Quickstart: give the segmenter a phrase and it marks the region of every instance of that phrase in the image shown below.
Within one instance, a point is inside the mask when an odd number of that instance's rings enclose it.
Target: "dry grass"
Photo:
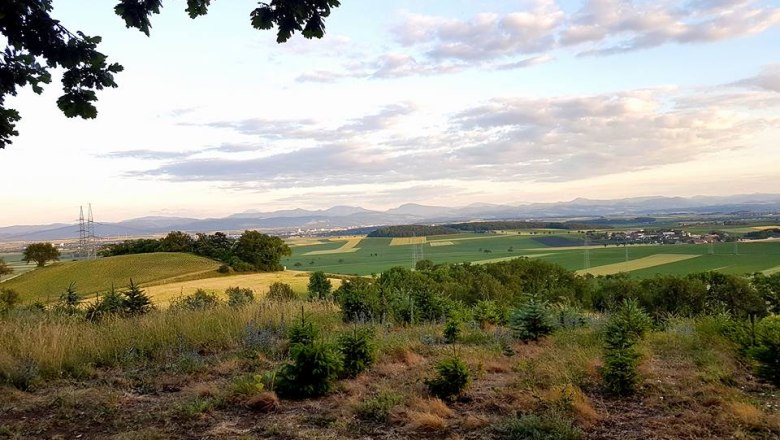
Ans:
[[[624,262],[594,267],[577,271],[579,275],[590,274],[595,276],[615,274],[621,272],[627,272],[681,261],[698,257],[701,255],[687,254],[656,254],[650,256]]]
[[[450,246],[456,245],[455,244],[455,243],[451,241],[431,241],[429,243],[431,247]]]
[[[419,433],[434,433],[442,431],[446,429],[447,425],[445,421],[442,417],[432,413],[415,411],[411,411],[406,414],[406,428],[411,431]]]
[[[751,404],[743,402],[729,402],[724,406],[725,413],[742,425],[751,428],[761,428],[764,424],[764,415],[762,411]]]
[[[262,392],[257,394],[256,394],[249,397],[245,400],[244,405],[253,410],[258,412],[265,413],[271,412],[277,410],[280,406],[280,402],[275,392]]]
[[[415,411],[433,414],[440,417],[445,418],[451,417],[454,413],[443,401],[437,398],[416,398],[411,401],[409,406]]]

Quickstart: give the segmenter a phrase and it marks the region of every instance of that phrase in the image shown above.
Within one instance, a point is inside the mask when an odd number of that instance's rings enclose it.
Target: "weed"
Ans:
[[[396,406],[402,403],[404,399],[402,395],[398,393],[389,391],[383,391],[372,397],[362,401],[355,406],[355,413],[359,419],[369,421],[383,423],[389,420],[391,410]]]

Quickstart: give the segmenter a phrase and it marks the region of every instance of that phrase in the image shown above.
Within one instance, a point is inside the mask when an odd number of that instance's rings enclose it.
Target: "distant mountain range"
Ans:
[[[515,206],[479,203],[461,207],[429,206],[411,203],[384,211],[379,211],[350,206],[336,206],[322,210],[293,209],[269,212],[248,211],[221,218],[198,219],[194,218],[154,216],[137,218],[114,223],[96,223],[96,234],[101,237],[118,238],[162,234],[175,230],[190,232],[239,231],[254,229],[276,232],[327,230],[416,223],[433,223],[480,220],[545,219],[609,217],[680,214],[709,214],[741,212],[766,213],[780,213],[780,194],[751,194],[730,196],[664,197],[643,197],[609,200],[595,200],[578,198],[568,202],[550,203],[538,203]],[[0,241],[34,241],[78,238],[79,228],[77,224],[56,223],[47,225],[28,225],[0,227]]]

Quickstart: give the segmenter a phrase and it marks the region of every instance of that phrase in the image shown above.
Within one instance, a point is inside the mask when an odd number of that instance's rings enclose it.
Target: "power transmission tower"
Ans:
[[[91,202],[88,206],[87,233],[87,241],[88,251],[87,258],[92,259],[96,259],[96,250],[97,246],[95,232],[95,227],[91,205]]]
[[[590,267],[590,256],[588,244],[588,237],[587,232],[585,235],[585,239],[584,244],[585,248],[584,259],[585,269],[589,269]]]
[[[415,242],[416,236],[417,235],[413,233],[412,240],[412,264],[410,268],[415,269],[418,259],[417,250],[417,246]]]
[[[79,242],[77,250],[77,258],[85,258],[87,254],[87,228],[86,224],[83,210],[83,206],[80,206],[79,223]]]

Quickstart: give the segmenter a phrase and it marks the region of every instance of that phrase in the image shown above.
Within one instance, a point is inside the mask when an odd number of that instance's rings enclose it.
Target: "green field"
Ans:
[[[293,248],[293,255],[282,262],[290,269],[311,271],[322,270],[331,273],[366,275],[380,272],[394,266],[412,267],[414,256],[431,260],[435,263],[451,263],[470,262],[477,263],[501,261],[522,256],[538,258],[558,264],[570,270],[585,270],[585,252],[580,234],[575,233],[560,233],[540,235],[484,234],[462,234],[427,237],[426,244],[390,246],[391,238],[363,238],[356,246],[356,252],[313,255],[304,255],[310,252],[323,249],[323,245],[297,246]],[[611,246],[591,246],[588,251],[591,268],[651,257],[661,254],[680,254],[696,256],[666,264],[658,264],[659,258],[650,258],[656,265],[644,267],[640,264],[626,266],[633,268],[631,274],[640,277],[648,277],[657,273],[676,274],[713,270],[736,274],[752,273],[758,271],[777,271],[780,264],[780,241],[767,242],[717,243],[713,245],[631,245],[627,248]],[[338,249],[346,239],[329,243],[328,249]],[[553,243],[558,246],[547,246],[544,242]]]
[[[107,290],[112,284],[118,287],[125,287],[131,278],[137,283],[142,285],[155,284],[185,278],[191,279],[217,276],[218,262],[194,255],[181,253],[155,253],[121,256],[81,261],[56,263],[24,274],[4,282],[0,283],[0,287],[11,288],[20,293],[25,301],[52,301],[58,299],[71,282],[75,282],[75,289],[79,294],[88,295]]]
[[[0,257],[15,271],[10,275],[0,277],[0,280],[7,280],[14,277],[18,276],[23,273],[27,272],[35,268],[35,263],[27,264],[22,260],[23,255],[20,253],[0,253]]]

